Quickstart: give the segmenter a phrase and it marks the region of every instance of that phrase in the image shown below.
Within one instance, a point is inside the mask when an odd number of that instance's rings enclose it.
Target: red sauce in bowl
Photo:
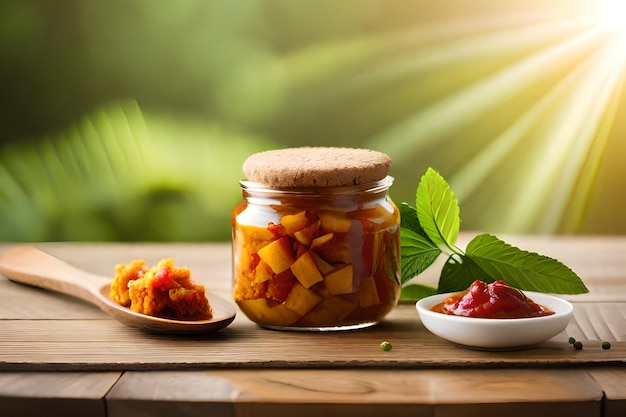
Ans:
[[[441,303],[434,306],[431,310],[440,313],[451,315],[479,318],[506,319],[540,317],[554,314],[554,312],[538,304],[529,298],[519,289],[512,287],[502,280],[495,281],[489,284],[476,279],[467,290],[447,298]]]

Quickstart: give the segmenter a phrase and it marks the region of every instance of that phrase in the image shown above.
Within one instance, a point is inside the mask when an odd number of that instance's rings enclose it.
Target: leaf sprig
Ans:
[[[469,242],[464,252],[455,245],[460,229],[460,211],[457,198],[443,177],[431,167],[421,178],[416,193],[415,208],[406,203],[400,204],[401,222],[401,263],[403,290],[402,299],[417,299],[437,293],[460,291],[467,289],[475,279],[479,279],[488,283],[497,280],[504,280],[510,285],[523,290],[562,294],[577,294],[589,292],[580,277],[568,267],[556,259],[517,248],[490,234],[479,234]],[[408,284],[408,282],[432,265],[440,255],[446,255],[447,259],[442,269],[437,288],[422,284]]]

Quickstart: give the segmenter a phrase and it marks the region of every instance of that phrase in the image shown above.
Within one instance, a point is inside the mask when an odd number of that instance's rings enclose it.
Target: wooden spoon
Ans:
[[[76,268],[60,260],[31,246],[21,245],[10,248],[0,256],[0,273],[12,281],[62,293],[79,298],[95,305],[114,318],[127,325],[147,331],[162,333],[206,333],[216,331],[227,326],[234,320],[236,312],[234,306],[229,302],[214,294],[206,294],[213,310],[213,318],[206,320],[189,321],[168,319],[137,313],[110,300],[108,296],[112,279],[96,275]]]

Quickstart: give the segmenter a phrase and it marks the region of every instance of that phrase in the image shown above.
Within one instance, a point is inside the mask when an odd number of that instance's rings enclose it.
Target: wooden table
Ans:
[[[478,415],[537,416],[561,415],[622,417],[626,411],[626,237],[556,237],[500,236],[511,244],[557,258],[576,270],[590,289],[590,294],[565,297],[575,303],[575,316],[566,332],[537,347],[523,351],[487,352],[459,347],[435,337],[421,325],[413,304],[401,304],[380,325],[366,330],[329,333],[295,333],[266,330],[253,325],[240,311],[232,325],[208,337],[159,336],[146,334],[116,322],[92,306],[69,297],[0,279],[0,414],[4,416],[58,415],[71,416],[131,416],[146,415],[181,416],[335,416],[465,416]],[[115,264],[140,257],[152,264],[164,257],[174,257],[177,265],[190,266],[195,280],[206,285],[209,290],[230,298],[230,245],[226,243],[198,244],[138,244],[42,243],[34,245],[80,268],[111,277]],[[418,279],[434,284],[441,266],[436,264]],[[577,351],[566,341],[570,335],[584,342],[584,349]],[[393,349],[386,353],[378,347],[384,339],[392,343]],[[610,351],[599,348],[603,339],[612,342]],[[0,253],[12,245],[0,243]],[[460,245],[472,235],[463,234]]]

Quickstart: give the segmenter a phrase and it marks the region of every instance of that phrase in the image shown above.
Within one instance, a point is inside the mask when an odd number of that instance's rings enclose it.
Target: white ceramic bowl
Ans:
[[[542,293],[524,291],[527,297],[539,304],[551,310],[556,314],[540,317],[512,319],[497,319],[475,318],[443,314],[431,311],[432,307],[443,301],[453,293],[435,295],[421,299],[415,304],[422,322],[426,328],[439,337],[458,344],[474,348],[491,349],[511,349],[527,347],[538,344],[555,336],[566,328],[573,314],[573,305],[567,301],[554,296]]]

